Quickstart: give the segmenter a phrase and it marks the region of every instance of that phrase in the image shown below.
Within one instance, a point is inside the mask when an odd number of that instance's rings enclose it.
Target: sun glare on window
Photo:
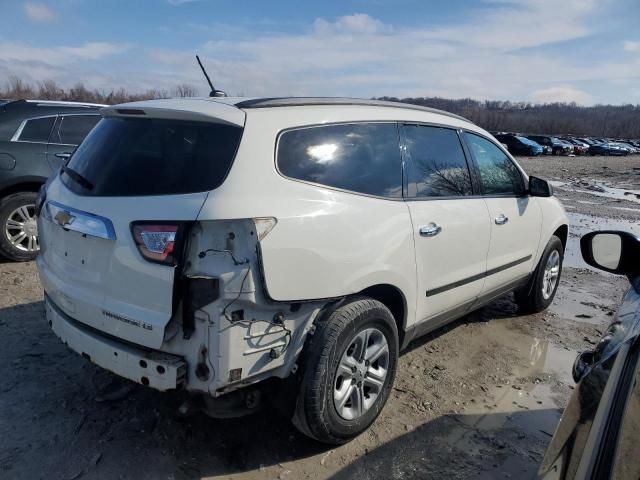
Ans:
[[[307,148],[307,154],[315,161],[320,164],[329,164],[335,161],[335,154],[339,147],[335,144],[322,144],[320,145],[312,145]]]

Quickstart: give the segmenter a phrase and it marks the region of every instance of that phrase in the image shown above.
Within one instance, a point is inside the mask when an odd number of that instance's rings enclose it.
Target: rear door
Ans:
[[[417,267],[418,288],[417,299],[417,319],[426,323],[425,328],[433,327],[437,317],[445,312],[464,312],[482,291],[490,236],[489,217],[486,204],[482,197],[475,195],[470,169],[459,136],[459,132],[454,129],[431,126],[406,124],[402,127],[404,150],[407,158],[408,196],[407,200],[413,225]]]
[[[83,141],[86,136],[101,118],[99,114],[68,114],[64,115],[59,115],[50,137],[47,147],[47,160],[54,171],[68,162],[76,147]]]
[[[465,132],[464,137],[479,174],[479,181],[490,218],[491,240],[487,261],[487,275],[484,287],[484,293],[490,293],[507,287],[512,283],[525,277],[532,271],[541,233],[542,213],[536,199],[526,194],[524,175],[507,154],[488,138],[474,133]]]
[[[13,170],[14,176],[47,177],[50,173],[45,160],[46,146],[56,120],[55,115],[26,119],[21,123],[9,141],[2,142],[1,152],[6,155],[3,162],[9,170]]]
[[[209,121],[176,120],[168,118],[144,118],[110,117],[102,120],[80,146],[69,163],[71,171],[61,173],[47,189],[47,200],[39,221],[42,253],[38,261],[45,292],[53,303],[68,316],[120,338],[153,348],[159,347],[163,341],[164,329],[173,312],[174,279],[182,238],[191,222],[195,221],[209,191],[222,184],[232,164],[242,133],[242,125]]]

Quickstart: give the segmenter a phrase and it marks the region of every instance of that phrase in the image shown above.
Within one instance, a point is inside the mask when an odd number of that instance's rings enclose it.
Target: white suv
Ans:
[[[290,414],[299,430],[324,443],[342,443],[364,431],[380,413],[392,387],[399,353],[410,341],[515,289],[517,303],[526,311],[539,311],[550,305],[558,284],[568,232],[567,216],[545,180],[527,176],[491,135],[461,117],[435,110],[398,103],[345,99],[297,98],[259,99],[208,98],[155,100],[103,108],[103,118],[41,195],[38,204],[42,251],[37,261],[46,296],[46,316],[55,333],[75,351],[116,374],[160,390],[188,389],[211,416],[230,416],[254,411],[268,399]]]

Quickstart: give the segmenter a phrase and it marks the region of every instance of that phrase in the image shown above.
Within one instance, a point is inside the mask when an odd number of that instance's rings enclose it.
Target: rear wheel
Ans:
[[[35,211],[35,203],[37,195],[35,192],[20,192],[8,196],[0,201],[0,254],[12,260],[19,261],[25,261],[32,260],[37,256],[39,249],[38,235]]]
[[[323,443],[342,444],[362,433],[373,423],[386,403],[393,384],[398,355],[398,335],[395,321],[389,309],[378,301],[367,298],[359,298],[342,305],[321,322],[306,349],[304,360],[306,368],[301,384],[294,423],[304,434]]]
[[[527,286],[515,292],[515,299],[521,311],[528,313],[537,313],[543,311],[552,303],[559,284],[562,269],[563,253],[563,246],[561,241],[557,236],[552,236],[545,249],[542,255],[531,282]]]

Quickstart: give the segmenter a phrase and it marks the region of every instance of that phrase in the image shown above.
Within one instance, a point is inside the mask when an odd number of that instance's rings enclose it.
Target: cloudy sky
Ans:
[[[609,103],[640,103],[640,0],[325,0],[319,3],[288,0],[137,0],[66,0],[32,1],[0,0],[3,23],[0,32],[0,83],[13,74],[31,81],[52,79],[67,87],[81,80],[88,87],[108,90],[123,87],[136,92],[151,88],[168,89],[179,83],[191,83],[205,95],[208,91],[193,56],[200,53],[218,89],[249,96],[275,95],[421,96],[532,101],[536,102],[575,101],[580,104]]]

